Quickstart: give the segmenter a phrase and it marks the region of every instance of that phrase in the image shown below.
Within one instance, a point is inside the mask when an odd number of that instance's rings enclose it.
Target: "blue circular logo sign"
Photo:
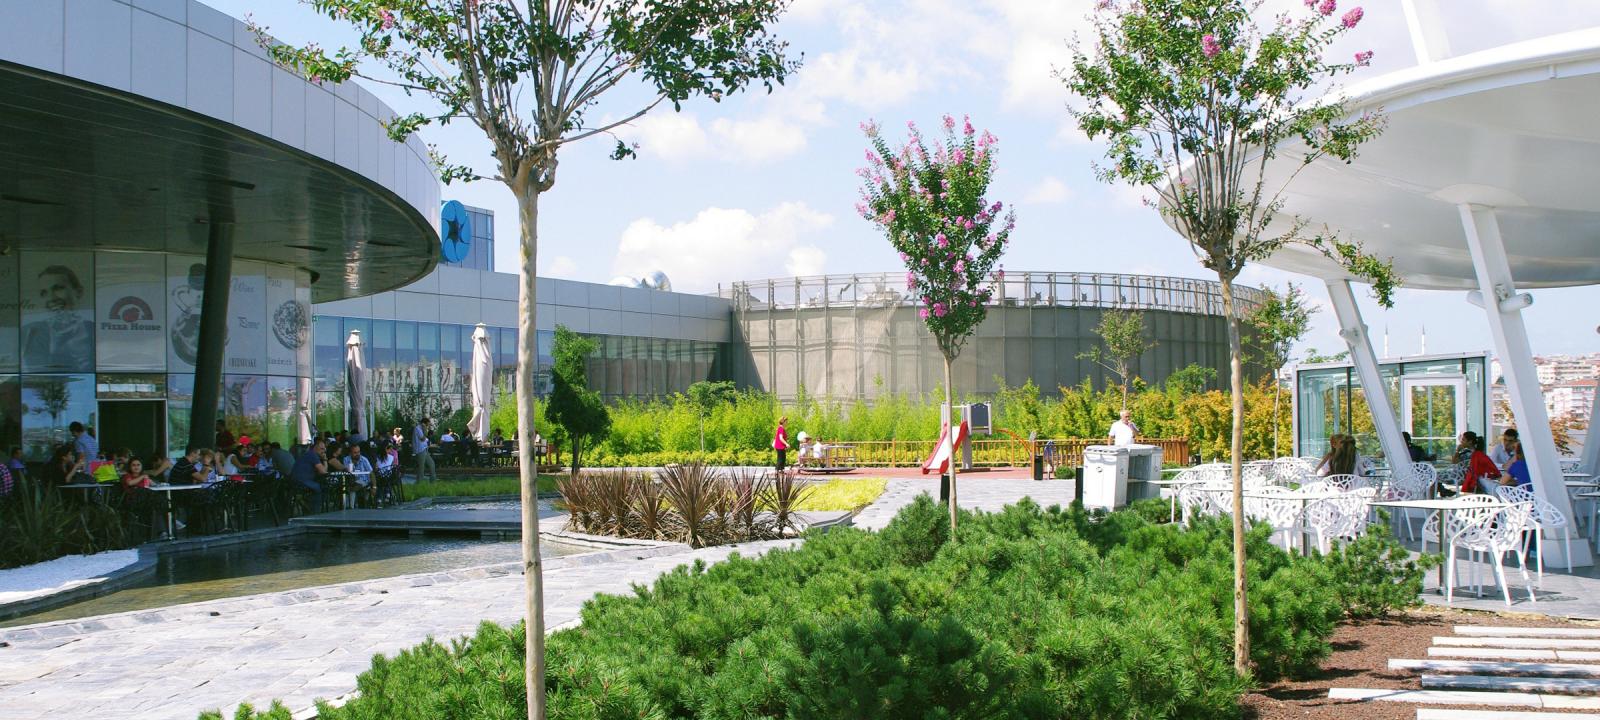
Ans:
[[[446,262],[459,263],[466,257],[471,245],[472,237],[471,219],[464,205],[458,201],[452,200],[444,203],[441,214],[441,255]]]

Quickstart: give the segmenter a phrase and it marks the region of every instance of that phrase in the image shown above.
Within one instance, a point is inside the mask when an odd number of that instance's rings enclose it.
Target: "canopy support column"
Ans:
[[[1369,409],[1372,415],[1379,442],[1391,468],[1398,468],[1411,461],[1410,452],[1404,441],[1395,412],[1381,378],[1378,362],[1349,281],[1341,279],[1325,281],[1340,327],[1340,337],[1345,340]]]
[[[1600,419],[1600,383],[1597,382],[1588,420],[1586,435],[1579,466],[1579,471],[1592,475],[1600,473],[1600,433],[1595,430]]]
[[[1570,525],[1575,522],[1559,461],[1521,310],[1532,303],[1531,295],[1517,294],[1494,208],[1463,202],[1458,208],[1477,278],[1481,300],[1507,385],[1508,393],[1536,494],[1567,516]],[[1565,542],[1544,542],[1545,566],[1566,566]],[[1572,543],[1572,566],[1591,566],[1593,562],[1588,543]]]
[[[208,228],[208,239],[199,331],[197,343],[189,438],[190,445],[206,448],[212,447],[215,440],[215,426],[218,414],[229,312],[228,307],[231,292],[234,227],[232,223],[212,220]]]

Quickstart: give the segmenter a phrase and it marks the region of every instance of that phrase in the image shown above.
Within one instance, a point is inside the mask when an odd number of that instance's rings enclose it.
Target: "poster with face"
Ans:
[[[199,339],[205,271],[204,258],[200,256],[168,255],[167,259],[166,298],[167,308],[168,368],[170,372],[185,372],[194,370]]]
[[[165,269],[159,256],[115,253],[101,253],[96,256],[96,341],[97,365],[100,371],[139,371],[162,372],[166,369],[166,334]]]
[[[265,296],[266,285],[265,266],[258,263],[236,261],[233,265],[233,273],[230,299],[227,344],[225,355],[225,371],[231,373],[264,373],[267,367],[266,348],[267,323],[264,318],[266,301]]]
[[[22,260],[19,282],[22,291],[21,328],[21,352],[23,372],[91,372],[94,364],[94,269],[92,253],[31,253]]]
[[[310,314],[308,306],[301,303],[297,296],[294,270],[276,266],[267,266],[266,273],[265,319],[267,328],[265,343],[268,374],[286,376],[300,375],[297,367],[299,354],[302,349],[309,349]]]
[[[20,316],[22,287],[19,278],[18,253],[12,252],[0,256],[0,373],[17,373],[20,369]]]

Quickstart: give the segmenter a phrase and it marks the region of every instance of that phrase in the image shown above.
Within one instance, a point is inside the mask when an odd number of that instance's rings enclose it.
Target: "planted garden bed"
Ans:
[[[679,567],[630,597],[600,596],[586,604],[580,626],[550,636],[547,674],[551,718],[784,718],[944,717],[955,718],[1237,718],[1251,681],[1232,672],[1230,527],[1209,519],[1188,530],[1152,522],[1131,511],[1096,517],[1079,510],[1042,509],[1027,500],[996,514],[962,513],[957,540],[950,541],[945,511],[923,495],[879,534],[846,529],[810,537],[802,546],[712,566]],[[1329,640],[1339,619],[1414,603],[1423,572],[1392,554],[1393,541],[1374,534],[1330,558],[1297,558],[1271,545],[1262,527],[1251,533],[1252,659],[1259,681],[1311,676],[1332,651]],[[420,645],[393,658],[378,658],[359,681],[359,695],[342,708],[322,708],[324,718],[427,718],[520,717],[524,707],[521,629],[485,623],[473,638]],[[1374,572],[1344,572],[1357,562]]]

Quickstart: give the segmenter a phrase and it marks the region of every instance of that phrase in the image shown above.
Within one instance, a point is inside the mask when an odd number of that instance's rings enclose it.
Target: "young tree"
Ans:
[[[1095,168],[1102,181],[1150,188],[1168,222],[1187,239],[1200,262],[1218,275],[1228,328],[1232,406],[1231,456],[1234,492],[1235,664],[1241,675],[1250,670],[1242,496],[1243,380],[1240,320],[1232,285],[1247,263],[1263,260],[1289,245],[1303,245],[1340,263],[1351,275],[1370,283],[1380,303],[1388,306],[1398,281],[1389,263],[1367,255],[1355,243],[1308,231],[1307,220],[1283,216],[1284,192],[1297,173],[1275,180],[1265,171],[1285,143],[1294,143],[1294,153],[1284,158],[1301,168],[1324,158],[1350,162],[1360,145],[1382,131],[1381,118],[1368,112],[1352,118],[1337,94],[1323,94],[1333,80],[1370,62],[1371,51],[1357,53],[1351,63],[1328,58],[1330,45],[1356,27],[1365,13],[1358,7],[1336,17],[1337,0],[1307,0],[1298,17],[1254,18],[1262,0],[1101,0],[1089,48],[1074,44],[1071,68],[1063,74],[1066,87],[1083,100],[1072,112],[1081,131],[1106,143],[1106,163]]]
[[[719,406],[734,403],[738,393],[736,385],[731,381],[697,381],[687,389],[686,396],[698,412],[700,451],[705,452],[704,427],[704,419]]]
[[[523,491],[523,549],[527,591],[527,656],[528,712],[531,720],[544,720],[542,569],[538,549],[532,377],[536,360],[535,277],[539,197],[555,183],[559,151],[569,143],[612,132],[666,102],[675,108],[694,96],[718,99],[758,82],[770,90],[797,66],[785,57],[786,46],[767,32],[788,4],[786,0],[655,0],[648,2],[580,0],[302,0],[323,15],[351,26],[360,38],[353,46],[332,52],[317,46],[267,45],[274,61],[314,81],[343,82],[355,76],[394,86],[433,104],[397,119],[387,127],[391,136],[401,140],[426,125],[464,119],[484,131],[492,153],[492,178],[505,184],[518,201],[520,234],[517,436]],[[482,178],[475,168],[438,158],[444,181]],[[636,149],[618,141],[613,156],[630,157]]]
[[[948,472],[942,480],[953,531],[958,520],[953,439],[959,420],[954,416],[951,366],[967,339],[984,319],[993,290],[988,281],[1003,282],[1003,270],[995,270],[1016,220],[1013,211],[1001,216],[1003,203],[985,199],[993,175],[996,138],[987,131],[980,134],[966,118],[958,131],[956,119],[947,115],[943,117],[944,138],[930,150],[913,122],[908,122],[909,140],[897,150],[891,150],[875,122],[861,125],[872,146],[866,151],[867,166],[857,172],[864,182],[857,208],[863,217],[881,227],[907,267],[906,288],[935,339],[944,360],[945,413],[950,419]]]
[[[599,394],[587,386],[586,373],[587,359],[598,349],[595,341],[578,334],[559,324],[556,329],[553,348],[552,389],[545,412],[550,421],[561,427],[571,446],[572,463],[571,472],[575,477],[581,469],[582,453],[586,445],[592,447],[605,439],[611,427],[609,412]]]
[[[1245,317],[1245,323],[1253,331],[1242,338],[1245,362],[1262,366],[1274,375],[1290,362],[1294,345],[1309,331],[1311,318],[1318,310],[1308,303],[1302,289],[1293,282],[1289,282],[1285,291],[1280,293],[1271,288],[1264,288],[1265,301],[1250,311]]]
[[[1095,328],[1095,333],[1100,336],[1102,344],[1094,346],[1088,351],[1077,355],[1078,359],[1088,359],[1115,375],[1121,388],[1122,410],[1128,410],[1129,387],[1132,381],[1132,364],[1147,351],[1155,347],[1158,343],[1145,337],[1144,317],[1142,313],[1117,309],[1103,311],[1100,321]]]
[[[1217,372],[1215,368],[1204,366],[1195,363],[1191,363],[1183,368],[1173,371],[1165,381],[1164,387],[1168,392],[1181,397],[1196,395],[1204,391],[1206,386],[1217,378]]]
[[[1331,354],[1325,354],[1321,353],[1315,348],[1308,348],[1305,356],[1303,362],[1312,364],[1321,363],[1343,362],[1349,359],[1349,355],[1348,349]]]

